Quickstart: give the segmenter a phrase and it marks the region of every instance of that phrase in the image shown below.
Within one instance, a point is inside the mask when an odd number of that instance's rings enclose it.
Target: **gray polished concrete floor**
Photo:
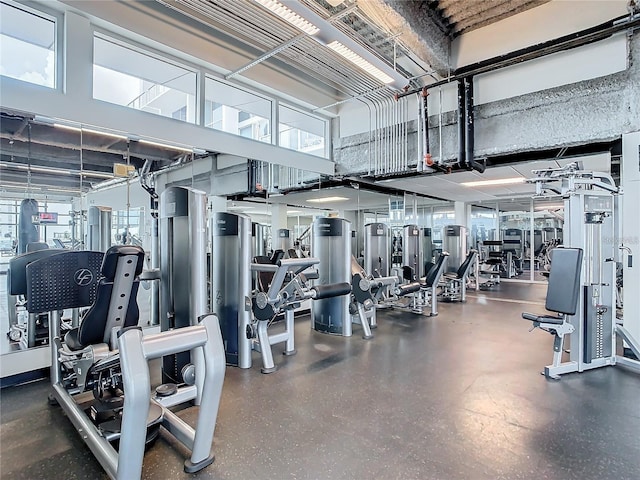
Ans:
[[[275,356],[280,369],[272,375],[260,375],[258,354],[250,371],[228,367],[214,444],[215,463],[196,476],[183,474],[182,465],[186,452],[165,434],[146,452],[143,478],[282,479],[600,479],[640,479],[640,376],[615,366],[580,374],[567,375],[559,382],[548,381],[538,373],[552,357],[552,336],[538,330],[528,334],[530,324],[519,318],[522,311],[543,311],[545,286],[504,283],[487,292],[470,292],[467,304],[440,304],[440,315],[434,318],[393,310],[379,312],[379,327],[372,341],[361,340],[358,326],[351,338],[327,336],[310,330],[309,317],[298,318],[296,325],[298,355],[291,357]],[[102,479],[106,476],[59,407],[46,406],[47,384],[43,381],[1,390],[0,476],[4,479]],[[197,408],[188,408],[179,414],[193,424]]]

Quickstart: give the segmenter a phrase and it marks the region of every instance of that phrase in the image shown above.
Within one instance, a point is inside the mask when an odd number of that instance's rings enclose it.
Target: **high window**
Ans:
[[[267,143],[271,143],[271,101],[267,99],[244,90],[217,81],[206,77],[205,86],[205,126],[211,128]]]
[[[316,117],[306,114],[285,106],[281,105],[279,109],[279,145],[282,147],[302,152],[321,157],[326,157],[325,144],[325,130],[326,122]]]
[[[56,26],[55,21],[0,1],[0,75],[51,88],[56,88]]]
[[[196,72],[169,62],[130,46],[125,46],[110,39],[96,36],[94,40],[93,98],[139,110],[196,124],[196,95],[197,79]]]

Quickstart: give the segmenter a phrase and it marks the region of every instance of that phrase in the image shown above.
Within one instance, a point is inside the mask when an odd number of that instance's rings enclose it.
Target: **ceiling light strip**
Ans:
[[[394,79],[350,49],[337,41],[333,41],[326,46],[331,49],[361,69],[375,78],[386,84],[392,83]]]
[[[314,198],[308,199],[307,202],[314,203],[325,203],[338,202],[350,200],[350,199],[346,197],[336,196],[329,196],[331,197],[326,197]]]
[[[193,148],[189,148],[168,144],[144,139],[140,139],[138,142],[141,144],[152,146],[169,149],[181,151],[189,153],[193,153]]]
[[[309,35],[313,35],[319,32],[320,29],[315,25],[296,13],[280,2],[276,0],[254,0],[258,3],[274,13],[281,18],[305,33]]]
[[[515,177],[513,178],[507,178],[491,180],[487,180],[466,182],[461,182],[460,185],[467,187],[497,186],[502,185],[508,185],[519,184],[524,183],[526,179],[523,177]]]

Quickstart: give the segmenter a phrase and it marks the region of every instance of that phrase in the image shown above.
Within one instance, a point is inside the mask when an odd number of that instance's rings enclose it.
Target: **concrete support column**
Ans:
[[[84,102],[93,98],[93,31],[89,19],[70,11],[65,12],[64,31],[64,64],[66,72],[63,89],[70,103],[78,99]]]
[[[283,204],[272,204],[271,207],[272,231],[274,234],[280,229],[288,229],[287,214],[287,205]]]
[[[463,202],[455,201],[454,205],[455,225],[469,226],[469,213],[467,204]]]
[[[209,196],[208,201],[211,207],[211,212],[227,212],[227,201],[226,197],[216,196]]]

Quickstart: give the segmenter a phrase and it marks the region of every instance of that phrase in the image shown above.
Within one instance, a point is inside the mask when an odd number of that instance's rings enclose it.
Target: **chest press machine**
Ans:
[[[553,363],[543,370],[547,378],[558,379],[561,374],[583,371],[610,365],[624,365],[640,372],[640,362],[617,354],[617,337],[621,338],[635,355],[640,359],[640,345],[622,325],[617,324],[615,311],[616,267],[615,257],[614,196],[622,193],[608,174],[578,170],[577,164],[570,164],[560,169],[536,170],[530,183],[536,183],[536,197],[560,197],[564,199],[564,216],[563,241],[565,248],[553,248],[551,256],[551,268],[545,307],[557,315],[539,315],[523,312],[523,318],[533,322],[532,329],[538,327],[555,335]],[[563,362],[562,358],[567,337],[569,346],[569,361]]]
[[[206,315],[198,325],[144,337],[137,326],[139,313],[135,299],[145,251],[136,246],[113,246],[106,252],[70,251],[39,259],[26,265],[28,311],[34,313],[48,312],[50,329],[52,400],[61,406],[99,462],[111,478],[120,480],[140,478],[146,441],[154,440],[161,425],[192,452],[184,466],[185,472],[194,473],[214,462],[211,448],[224,376],[225,362],[218,320],[212,315]],[[195,430],[167,408],[152,399],[148,360],[188,350],[201,351],[205,363],[196,367],[196,376],[203,379],[200,393],[204,407],[200,409]],[[60,310],[79,307],[90,307],[78,328],[68,332],[63,339],[60,332]]]

